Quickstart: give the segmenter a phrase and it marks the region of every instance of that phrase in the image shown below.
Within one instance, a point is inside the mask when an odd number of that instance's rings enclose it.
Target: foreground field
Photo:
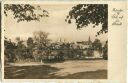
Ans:
[[[11,64],[11,66],[6,66],[5,69],[5,79],[107,79],[107,61],[105,60],[89,60],[83,61],[85,60],[79,61],[80,60],[77,60],[73,61],[66,61],[62,63],[53,63],[49,64],[39,63],[23,63]]]

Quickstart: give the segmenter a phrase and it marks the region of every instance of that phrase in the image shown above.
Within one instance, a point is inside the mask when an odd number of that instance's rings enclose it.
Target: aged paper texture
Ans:
[[[21,82],[43,83],[51,83],[49,82],[58,83],[126,83],[126,36],[127,26],[126,9],[127,7],[125,1],[100,1],[86,2],[80,1],[68,2],[60,1],[62,2],[56,1],[27,1],[29,2],[21,1],[4,1],[2,4],[2,54],[2,81],[6,83]]]

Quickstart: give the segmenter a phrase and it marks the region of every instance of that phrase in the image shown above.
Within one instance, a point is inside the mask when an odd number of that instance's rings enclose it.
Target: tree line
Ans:
[[[15,42],[13,42],[9,39],[5,38],[4,42],[4,46],[5,62],[11,62],[28,61],[32,61],[43,62],[41,61],[47,62],[64,61],[66,59],[78,59],[82,56],[84,56],[83,51],[83,50],[87,50],[87,55],[85,56],[92,56],[93,51],[96,50],[100,52],[104,52],[104,54],[107,53],[107,43],[103,46],[99,39],[95,39],[95,41],[88,46],[90,47],[84,48],[79,47],[81,46],[74,44],[76,43],[59,42],[51,42],[53,41],[48,38],[49,33],[43,32],[44,31],[33,32],[33,37],[28,37],[26,41],[21,40],[21,38],[19,37],[17,37]]]

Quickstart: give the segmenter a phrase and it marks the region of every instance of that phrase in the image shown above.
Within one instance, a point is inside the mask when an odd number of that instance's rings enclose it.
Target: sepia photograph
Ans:
[[[108,4],[4,4],[4,61],[4,79],[107,79],[108,77],[108,39]]]

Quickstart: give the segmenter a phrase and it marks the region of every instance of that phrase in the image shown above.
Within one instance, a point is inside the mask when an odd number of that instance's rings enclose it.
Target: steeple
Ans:
[[[90,45],[92,42],[90,37],[89,35],[88,42]]]
[[[91,40],[90,35],[88,41],[91,42]]]

